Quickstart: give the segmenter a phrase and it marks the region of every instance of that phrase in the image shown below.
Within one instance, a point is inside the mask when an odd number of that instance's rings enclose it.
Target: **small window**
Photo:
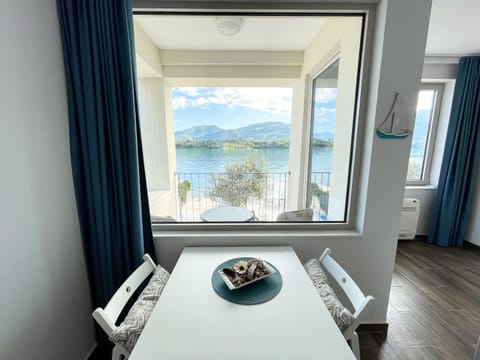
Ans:
[[[418,97],[414,129],[409,161],[407,177],[407,185],[425,185],[430,183],[430,169],[436,132],[438,117],[443,90],[443,84],[422,84]]]

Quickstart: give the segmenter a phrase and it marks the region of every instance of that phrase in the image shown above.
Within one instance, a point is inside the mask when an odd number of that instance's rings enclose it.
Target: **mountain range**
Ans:
[[[280,122],[263,122],[233,129],[223,129],[217,126],[213,125],[196,126],[175,132],[175,136],[177,140],[197,140],[201,141],[212,140],[218,141],[239,140],[289,140],[290,136],[290,125]],[[333,139],[333,133],[329,131],[314,133],[314,138],[322,140],[329,140]]]
[[[234,140],[265,140],[269,141],[280,140],[289,140],[290,136],[290,125],[282,122],[263,122],[237,128],[233,129],[223,129],[215,125],[210,125],[194,126],[174,133],[177,140],[193,140],[204,141],[211,140],[220,142]],[[430,114],[429,110],[419,110],[416,115],[416,129],[414,139],[414,143],[424,143],[429,129]],[[333,139],[333,131],[319,131],[314,133],[314,139],[329,140]]]

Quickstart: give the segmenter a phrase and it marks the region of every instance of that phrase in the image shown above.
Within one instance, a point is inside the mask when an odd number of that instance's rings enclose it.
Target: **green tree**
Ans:
[[[178,185],[178,192],[180,203],[180,217],[182,217],[182,214],[183,206],[186,202],[188,193],[190,191],[191,187],[191,183],[187,180],[182,180]]]
[[[267,177],[265,173],[267,168],[267,164],[264,158],[257,158],[256,153],[252,152],[247,159],[233,163],[226,164],[226,174],[211,174],[211,180],[212,186],[209,192],[209,196],[215,200],[221,202],[226,205],[245,207],[249,199],[254,198],[260,199],[265,193]]]
[[[312,196],[315,196],[318,200],[321,208],[326,214],[328,210],[328,206],[329,196],[328,192],[320,188],[318,184],[313,182],[312,184],[311,182],[311,190]]]

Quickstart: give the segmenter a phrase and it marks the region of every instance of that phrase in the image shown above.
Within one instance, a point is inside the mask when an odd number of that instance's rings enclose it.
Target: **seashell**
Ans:
[[[258,263],[258,261],[253,261],[250,265],[248,269],[247,275],[247,279],[249,280],[253,280],[255,277],[255,271],[257,267]]]
[[[235,271],[229,268],[223,268],[222,270],[224,274],[228,276],[231,279],[232,283],[236,282],[238,275]]]

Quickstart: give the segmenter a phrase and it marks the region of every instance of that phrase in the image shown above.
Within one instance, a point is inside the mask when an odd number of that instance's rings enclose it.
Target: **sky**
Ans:
[[[292,88],[266,87],[175,87],[172,92],[175,132],[195,126],[204,125],[215,125],[224,129],[234,129],[256,123],[276,121],[290,124],[292,107]],[[336,89],[317,89],[316,98],[315,117],[322,120],[324,129],[332,131],[335,114],[335,105]]]
[[[418,99],[417,106],[416,110],[418,111],[423,110],[430,109],[432,106],[433,99],[435,94],[434,90],[426,89],[425,90],[421,90],[419,93]]]
[[[175,87],[172,93],[173,102],[175,131],[201,125],[215,125],[224,129],[232,129],[256,123],[274,121],[290,123],[292,91],[290,88],[271,88],[223,87]]]
[[[290,124],[292,107],[292,88],[269,87],[175,87],[172,92],[175,132],[195,126],[204,125],[215,125],[223,129],[233,129],[256,123],[276,121]],[[335,118],[335,101],[337,93],[335,88],[316,88],[315,93],[315,133],[326,131],[334,132]],[[432,93],[428,91],[421,91],[419,97],[416,111],[430,108],[432,101]]]

